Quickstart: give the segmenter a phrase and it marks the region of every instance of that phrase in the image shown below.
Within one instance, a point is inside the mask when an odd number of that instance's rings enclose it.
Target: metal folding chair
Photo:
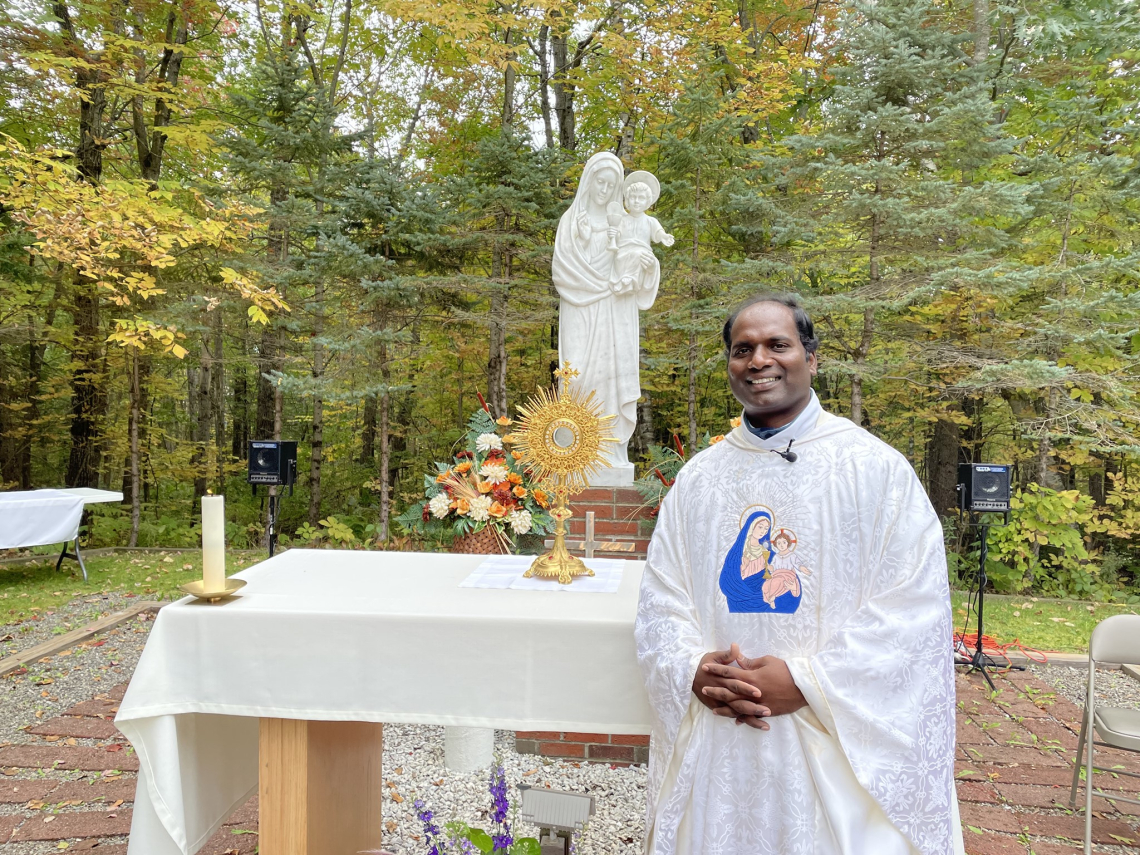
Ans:
[[[1140,800],[1115,793],[1110,794],[1093,786],[1093,770],[1140,778],[1140,774],[1118,769],[1108,769],[1094,765],[1094,745],[1140,752],[1140,710],[1096,705],[1095,683],[1097,663],[1112,664],[1140,664],[1140,615],[1117,615],[1106,619],[1095,627],[1090,640],[1088,686],[1070,797],[1070,807],[1074,807],[1081,770],[1085,769],[1086,790],[1084,854],[1091,855],[1092,804],[1094,794],[1106,799],[1140,805]]]

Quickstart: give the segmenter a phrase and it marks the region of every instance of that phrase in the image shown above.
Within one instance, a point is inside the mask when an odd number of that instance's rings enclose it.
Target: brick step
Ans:
[[[607,549],[599,547],[595,547],[595,557],[606,557],[636,560],[644,560],[647,555],[649,540],[644,538],[637,539],[629,538],[606,538],[602,543],[611,542],[624,546],[633,546],[632,550],[626,549]],[[567,540],[568,551],[573,555],[580,557],[584,557],[584,550],[581,546],[581,535],[576,539],[572,534]],[[553,547],[554,539],[547,539],[544,543],[544,548],[549,549]]]

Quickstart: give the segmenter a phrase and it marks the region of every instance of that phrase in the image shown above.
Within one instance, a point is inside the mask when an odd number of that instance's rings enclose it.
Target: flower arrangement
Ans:
[[[648,448],[649,461],[646,474],[636,480],[634,486],[641,494],[646,505],[653,506],[650,515],[654,519],[659,512],[662,501],[673,484],[678,473],[690,457],[678,435],[673,435],[674,447],[653,445]],[[726,435],[711,436],[706,432],[698,441],[693,453],[697,453],[724,440]],[[730,428],[740,427],[741,417],[735,417],[730,420]]]
[[[490,528],[503,547],[511,547],[521,535],[546,535],[553,527],[553,520],[547,512],[552,498],[539,487],[521,461],[522,455],[510,449],[514,438],[508,431],[513,422],[505,416],[495,420],[485,406],[472,414],[468,421],[464,449],[457,452],[450,463],[435,463],[436,471],[424,477],[424,498],[395,520],[407,531],[455,539]]]
[[[541,847],[537,838],[515,838],[512,834],[508,814],[510,807],[507,795],[507,783],[503,766],[497,761],[493,767],[488,790],[492,797],[491,821],[494,825],[490,833],[461,822],[448,822],[442,830],[436,823],[434,814],[420,798],[413,803],[423,828],[427,855],[541,855]]]

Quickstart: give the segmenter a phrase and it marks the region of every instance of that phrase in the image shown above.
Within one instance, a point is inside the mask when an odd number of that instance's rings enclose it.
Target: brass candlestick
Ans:
[[[569,497],[585,489],[589,477],[607,465],[602,450],[604,443],[616,443],[609,430],[613,415],[603,415],[594,391],[584,394],[571,386],[571,380],[580,374],[566,363],[555,374],[562,380],[559,391],[542,390],[524,406],[519,407],[520,416],[516,446],[538,482],[551,485],[556,500],[550,514],[556,522],[553,550],[536,559],[523,577],[555,578],[562,584],[569,584],[576,575],[594,575],[581,559],[571,555],[565,546],[566,523],[573,515],[568,505]]]

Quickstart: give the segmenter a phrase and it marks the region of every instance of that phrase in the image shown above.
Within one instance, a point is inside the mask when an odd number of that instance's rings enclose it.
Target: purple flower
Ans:
[[[489,788],[493,803],[492,820],[497,826],[496,833],[492,833],[492,853],[507,852],[513,842],[509,824],[506,820],[509,809],[509,802],[507,798],[507,785],[504,768],[500,765],[496,765],[493,769]]]

